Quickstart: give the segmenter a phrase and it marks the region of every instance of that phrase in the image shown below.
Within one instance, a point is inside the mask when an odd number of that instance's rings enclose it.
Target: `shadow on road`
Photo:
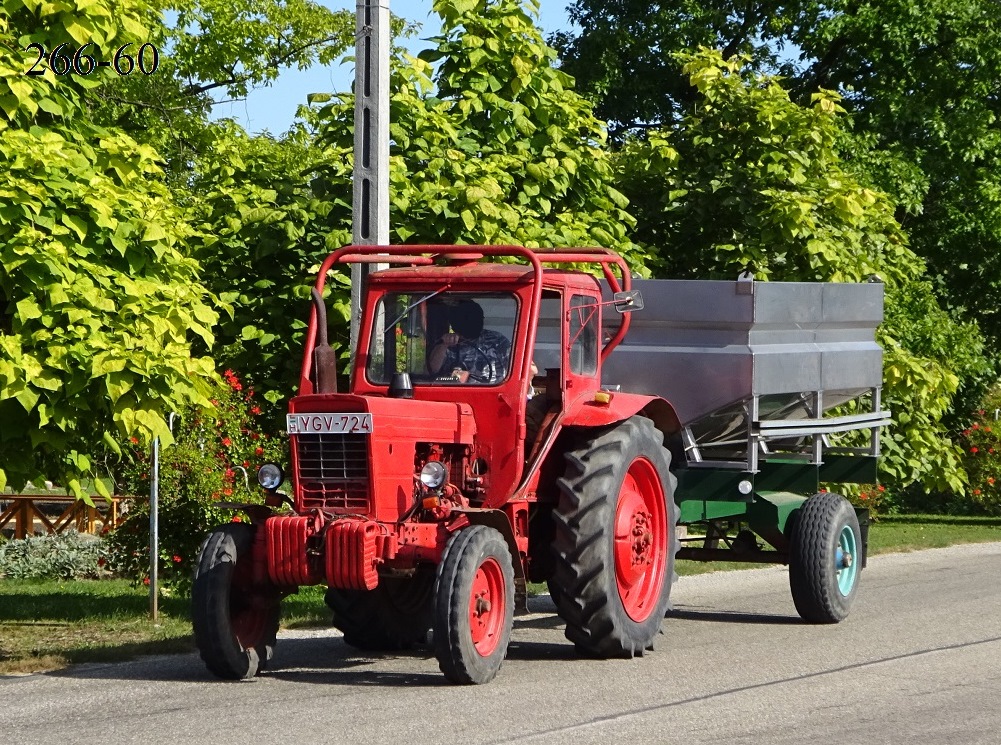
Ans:
[[[805,622],[798,616],[771,614],[738,612],[711,610],[702,610],[690,608],[675,608],[667,612],[665,619],[691,620],[705,622],[752,624],[760,624],[779,625],[790,624],[799,625]]]
[[[325,685],[435,687],[449,685],[440,673],[431,646],[425,645],[412,650],[382,654],[363,652],[346,645],[338,633],[280,638],[275,655],[268,668],[261,672],[258,681],[274,680]],[[155,681],[224,685],[253,684],[220,682],[207,670],[197,654],[144,657],[131,662],[112,664],[83,664],[48,674],[77,679]],[[530,605],[531,615],[516,617],[513,636],[508,650],[508,659],[522,661],[573,662],[582,659],[574,645],[562,636],[564,622],[556,615],[554,607],[547,597],[533,599]],[[723,611],[694,607],[681,607],[667,612],[666,620],[751,624],[802,624],[798,616]],[[524,639],[518,630],[530,630],[546,638]]]

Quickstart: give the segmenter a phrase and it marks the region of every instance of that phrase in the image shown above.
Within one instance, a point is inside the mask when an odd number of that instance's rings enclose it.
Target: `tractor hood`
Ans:
[[[411,507],[414,497],[415,451],[419,443],[472,444],[476,431],[472,410],[467,404],[345,394],[313,394],[293,398],[290,402],[287,424],[291,442],[292,476],[297,507],[303,511],[317,509],[328,513],[365,515],[380,520],[395,521]]]

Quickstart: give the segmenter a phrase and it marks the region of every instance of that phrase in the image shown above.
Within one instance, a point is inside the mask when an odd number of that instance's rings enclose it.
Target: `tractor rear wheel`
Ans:
[[[433,569],[429,566],[419,568],[414,577],[382,577],[377,588],[371,591],[345,590],[329,587],[324,600],[333,612],[333,625],[343,632],[346,644],[365,651],[402,651],[424,642],[431,627],[433,585],[435,577]]]
[[[671,455],[663,446],[663,436],[647,418],[635,416],[581,442],[577,448],[566,453],[566,475],[559,480],[560,500],[554,513],[556,569],[549,586],[559,614],[566,623],[566,636],[583,652],[601,657],[631,657],[651,648],[669,606],[677,544],[674,538],[677,514],[674,498],[675,477],[669,472]]]
[[[250,570],[254,529],[251,525],[234,523],[221,526],[211,533],[202,544],[194,575],[192,594],[192,622],[196,645],[208,669],[220,678],[237,680],[253,678],[271,658],[279,625],[280,607],[280,594],[273,590],[253,587]]]
[[[855,510],[844,496],[826,492],[813,495],[799,508],[792,526],[790,538],[789,575],[791,592],[797,610],[803,619],[811,623],[837,623],[848,615],[856,594],[862,559],[861,531]]]
[[[506,655],[513,624],[514,598],[514,578],[512,558],[507,542],[498,530],[482,525],[476,525],[460,530],[450,539],[439,567],[435,591],[434,626],[434,646],[440,669],[451,682],[463,684],[479,684],[488,682],[495,677]]]

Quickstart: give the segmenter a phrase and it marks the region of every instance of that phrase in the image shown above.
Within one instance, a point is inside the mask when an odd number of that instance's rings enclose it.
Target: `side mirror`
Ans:
[[[632,290],[628,291],[617,292],[613,294],[613,304],[617,312],[622,313],[640,310],[644,309],[644,301],[640,290]]]

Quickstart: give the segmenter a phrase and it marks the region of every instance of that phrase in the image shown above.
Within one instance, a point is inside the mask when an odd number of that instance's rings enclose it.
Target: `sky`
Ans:
[[[271,87],[251,91],[245,101],[219,104],[213,108],[214,118],[233,118],[252,134],[266,130],[275,135],[283,134],[292,123],[298,106],[305,103],[308,94],[319,92],[339,92],[349,90],[354,76],[353,64],[334,64],[329,66],[317,65],[305,71],[285,70]],[[390,10],[393,14],[424,24],[410,51],[418,51],[426,46],[419,40],[435,36],[440,30],[438,16],[431,16],[431,0],[389,0]],[[540,26],[544,35],[569,27],[566,10],[569,0],[540,0]],[[358,0],[318,0],[321,4],[334,10],[355,9]]]

